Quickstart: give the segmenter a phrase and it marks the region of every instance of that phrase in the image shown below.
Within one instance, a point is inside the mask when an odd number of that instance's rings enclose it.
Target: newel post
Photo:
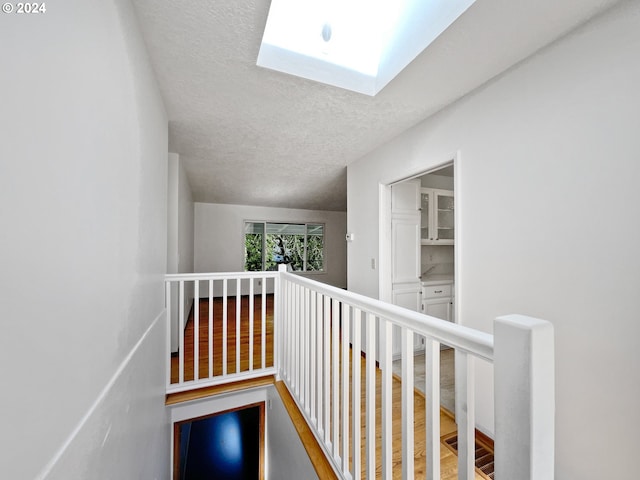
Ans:
[[[555,408],[554,371],[554,336],[553,325],[549,322],[520,315],[510,315],[497,318],[494,324],[494,381],[495,435],[495,480],[552,480],[554,476],[554,440]]]

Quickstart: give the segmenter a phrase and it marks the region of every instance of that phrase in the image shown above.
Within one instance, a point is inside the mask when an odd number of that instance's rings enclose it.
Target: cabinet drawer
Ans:
[[[436,285],[424,286],[422,287],[423,291],[423,298],[427,299],[430,298],[451,297],[452,293],[452,284],[445,284],[443,285]]]

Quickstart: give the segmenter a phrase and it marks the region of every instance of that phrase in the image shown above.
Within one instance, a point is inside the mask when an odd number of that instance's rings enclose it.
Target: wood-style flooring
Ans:
[[[424,393],[414,388],[414,477],[418,479],[426,479],[426,409]],[[457,479],[457,464],[458,458],[453,449],[447,447],[443,440],[457,434],[457,427],[453,416],[448,410],[440,408],[440,432],[441,438],[440,451],[440,459],[441,479],[452,480]],[[400,408],[394,408],[392,416],[392,447],[393,451],[392,470],[394,479],[402,479],[402,417]],[[380,369],[376,369],[376,479],[382,478],[381,454],[382,450],[382,411],[381,407],[382,391],[382,375]],[[365,398],[366,378],[365,380],[366,358],[360,356],[361,368],[361,459],[361,466],[362,478],[366,478],[366,460],[365,443],[366,439]],[[402,384],[401,377],[394,375],[392,381],[392,401],[394,405],[400,405]],[[476,468],[475,480],[486,480],[490,478]],[[350,452],[350,466],[352,463],[352,452]],[[352,378],[352,369],[350,364],[350,378]],[[352,417],[350,404],[350,422]]]
[[[249,296],[242,296],[240,303],[240,366],[238,371],[236,365],[237,354],[236,301],[235,297],[228,297],[226,322],[227,326],[227,373],[245,372],[249,370],[250,347]],[[221,298],[214,298],[212,302],[212,310],[213,338],[212,342],[213,360],[212,364],[214,376],[223,375],[223,328],[224,306]],[[199,303],[199,334],[198,341],[199,349],[198,370],[199,378],[209,378],[209,299],[201,299]],[[253,368],[262,368],[262,297],[258,295],[253,297],[254,316],[253,331]],[[192,310],[187,322],[184,333],[184,381],[193,380],[195,367],[194,358],[194,318]],[[273,367],[273,295],[266,295],[266,313],[265,318],[266,342],[265,367]],[[178,355],[174,354],[171,360],[171,383],[177,383],[179,374],[178,363]]]
[[[415,390],[414,399],[415,478],[425,478],[426,467],[425,462],[425,401],[423,393]],[[200,314],[199,356],[198,365],[200,378],[207,377],[209,370],[209,342],[208,338],[209,326],[208,318],[209,300],[203,299],[199,302]],[[220,299],[213,299],[213,370],[215,375],[222,375],[222,303]],[[236,316],[235,299],[229,298],[227,308],[227,372],[236,372]],[[249,298],[245,295],[241,300],[240,345],[240,371],[246,371],[249,367]],[[401,417],[399,409],[395,409],[392,422],[393,466],[393,479],[402,477],[401,444]],[[457,480],[457,457],[452,448],[441,442],[441,480]],[[184,376],[185,380],[193,379],[195,364],[193,356],[194,322],[191,314],[185,330],[185,361]],[[254,339],[253,360],[255,366],[262,365],[261,339],[262,328],[260,316],[262,299],[259,295],[253,298],[254,306]],[[377,456],[376,479],[381,478],[381,448],[382,444],[381,431],[381,373],[377,368],[376,397],[376,444]],[[273,366],[273,296],[267,296],[266,337],[266,351],[265,362],[267,366]],[[361,426],[361,452],[362,478],[366,478],[365,469],[366,456],[365,449],[365,400],[364,393],[365,383],[364,376],[366,359],[361,356],[362,388]],[[456,433],[456,423],[449,412],[441,409],[440,422],[440,433],[443,440],[449,438]],[[308,428],[300,423],[299,416],[297,421],[291,416],[306,448],[319,448]],[[393,402],[400,402],[401,394],[401,380],[394,376],[392,396]],[[172,359],[172,382],[176,382],[178,377],[177,359],[175,355]],[[200,394],[196,391],[189,394],[190,399],[213,394],[205,389]],[[476,468],[476,480],[485,480],[489,478]],[[168,404],[180,401],[172,394],[167,400]],[[350,465],[354,452],[350,451]],[[310,453],[312,460],[314,455]]]

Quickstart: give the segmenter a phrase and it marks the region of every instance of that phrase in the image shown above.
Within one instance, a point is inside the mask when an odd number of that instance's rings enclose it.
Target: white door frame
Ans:
[[[451,164],[454,168],[455,213],[454,227],[455,231],[454,264],[455,287],[454,296],[454,315],[453,322],[457,324],[460,317],[461,284],[460,269],[462,253],[460,238],[462,233],[461,194],[461,183],[460,152],[458,151],[444,160],[422,169],[414,174],[396,180],[386,184],[379,183],[379,291],[379,299],[392,304],[391,233],[391,186],[396,183],[412,179],[438,170]]]
[[[391,236],[391,184],[379,184],[379,252],[378,256],[379,260],[379,299],[388,303],[392,303],[392,278],[391,255],[391,247],[392,243]]]

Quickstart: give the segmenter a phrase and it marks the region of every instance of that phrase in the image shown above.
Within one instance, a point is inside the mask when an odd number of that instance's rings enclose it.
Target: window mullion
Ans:
[[[305,222],[304,235],[304,239],[303,260],[303,271],[306,272],[307,270],[307,260],[308,256],[307,247],[308,227],[308,226]]]
[[[266,271],[266,221],[261,224],[263,225],[262,236],[262,256],[261,254],[262,260],[262,271]]]

